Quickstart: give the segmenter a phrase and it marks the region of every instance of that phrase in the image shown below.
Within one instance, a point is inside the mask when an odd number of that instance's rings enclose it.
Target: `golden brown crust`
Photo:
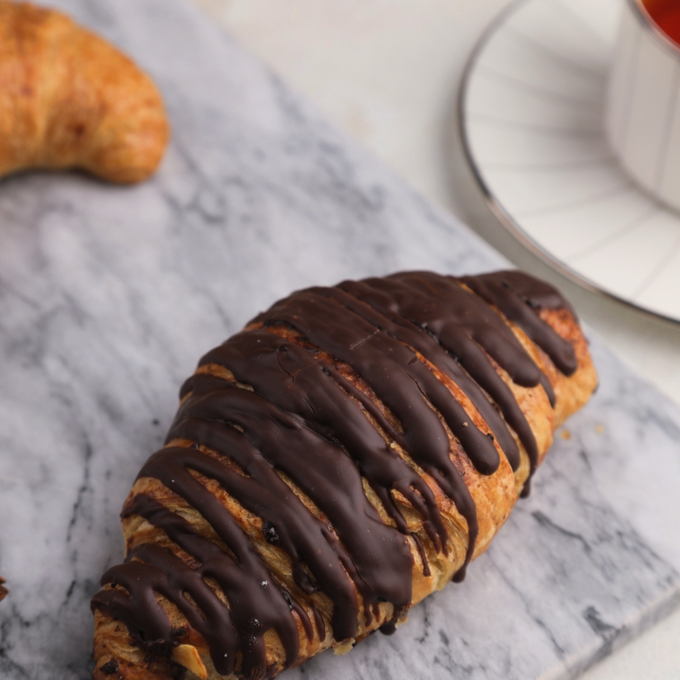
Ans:
[[[498,365],[496,370],[513,393],[534,433],[541,462],[552,442],[554,430],[571,414],[586,403],[596,386],[597,378],[584,336],[570,310],[541,310],[541,318],[573,346],[578,364],[577,370],[569,377],[556,370],[548,356],[515,325],[506,321],[520,342],[549,379],[557,397],[556,408],[552,408],[543,388],[517,386]],[[114,678],[125,680],[170,678],[175,663],[191,671],[188,676],[212,679],[222,678],[213,667],[205,641],[190,630],[185,619],[173,605],[159,599],[176,629],[187,629],[179,652],[175,651],[172,660],[150,662],[133,642],[126,628],[100,612],[96,612],[95,655],[95,680]],[[426,577],[416,545],[409,539],[413,560],[411,605],[446,585],[463,563],[468,541],[468,528],[465,520],[432,478],[420,471],[436,498],[452,548],[447,555],[438,552],[424,529],[422,518],[400,494],[395,495],[411,530],[420,537],[430,568],[430,575]],[[492,538],[508,517],[529,475],[529,457],[520,443],[521,463],[514,472],[504,456],[497,471],[491,475],[482,475],[473,466],[450,432],[452,460],[461,473],[476,505],[479,527],[474,558],[486,550]],[[328,624],[331,617],[331,603],[321,592],[308,595],[300,592],[292,578],[290,558],[282,551],[263,540],[260,518],[248,511],[216,484],[195,474],[236,519],[263,556],[272,572],[303,604],[311,600]],[[185,501],[154,479],[141,478],[135,484],[128,500],[144,492],[191,521],[199,533],[219,542],[209,525]],[[162,532],[138,516],[132,516],[123,521],[127,550],[142,542],[156,541],[181,554]],[[326,626],[326,638],[308,641],[300,621],[296,620],[301,646],[297,664],[331,646],[341,653],[351,648],[352,640],[338,644],[332,638],[330,624]],[[269,631],[266,636],[268,667],[272,675],[284,668],[284,652],[275,633]],[[435,367],[430,367],[463,404],[474,423],[484,427],[484,421],[462,391]],[[393,606],[383,603],[380,615],[366,625],[360,615],[358,641],[390,619]],[[377,496],[366,482],[365,492],[385,523],[392,523]],[[302,342],[293,331],[276,327],[269,332],[285,335],[290,342]],[[368,389],[349,367],[342,367],[360,390]],[[225,369],[209,364],[197,370],[223,375]],[[321,513],[300,490],[293,488],[315,514]],[[416,467],[407,452],[397,447],[399,455]],[[114,674],[106,674],[107,662],[117,666]],[[319,360],[331,363],[332,358],[322,355]]]
[[[106,180],[118,183],[130,183],[144,180],[154,172],[163,155],[170,134],[161,96],[152,81],[127,57],[103,39],[78,25],[67,16],[55,10],[39,8],[31,4],[1,0],[0,6],[0,176],[32,168],[82,168]]]

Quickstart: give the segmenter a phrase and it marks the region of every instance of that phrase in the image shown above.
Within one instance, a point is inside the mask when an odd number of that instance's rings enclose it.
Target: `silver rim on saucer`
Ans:
[[[526,4],[534,0],[513,0],[488,25],[475,46],[465,66],[457,100],[459,133],[465,157],[486,203],[501,225],[529,250],[551,267],[581,287],[649,315],[675,323],[680,325],[680,316],[673,316],[644,305],[606,288],[582,273],[576,270],[551,252],[534,238],[511,213],[496,194],[476,156],[470,136],[468,114],[468,101],[470,86],[480,59],[491,40],[513,15]],[[628,0],[634,4],[636,0]]]

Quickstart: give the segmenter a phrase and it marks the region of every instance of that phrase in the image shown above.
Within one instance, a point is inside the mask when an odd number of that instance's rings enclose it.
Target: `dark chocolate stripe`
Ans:
[[[282,411],[259,395],[230,385],[211,376],[198,374],[193,377],[192,393],[180,409],[168,438],[186,438],[224,452],[239,462],[249,477],[234,475],[235,479],[219,475],[219,469],[210,470],[209,476],[217,479],[238,501],[275,526],[283,547],[292,557],[310,568],[322,589],[334,601],[333,626],[337,640],[353,637],[356,631],[357,608],[351,583],[341,568],[341,564],[348,570],[365,601],[369,603],[387,601],[399,608],[410,602],[410,579],[404,579],[403,574],[410,571],[410,554],[404,538],[394,529],[384,524],[364,494],[359,471],[341,447],[308,428],[300,417]],[[331,535],[308,511],[279,480],[278,484],[265,473],[273,467],[286,474],[322,511],[339,537],[347,553],[332,542]],[[233,443],[221,438],[233,432],[232,439],[247,439],[252,445],[250,452],[240,453]],[[142,475],[157,476],[163,473],[163,465],[152,471],[142,470]],[[333,543],[338,557],[325,550],[324,543]],[[226,421],[243,429],[243,435],[222,423]],[[249,480],[257,481],[261,488],[249,490]],[[259,459],[268,462],[264,471],[255,465]]]
[[[513,395],[488,358],[487,354],[506,370],[514,382],[524,386],[535,386],[540,381],[540,372],[504,322],[490,308],[479,308],[478,300],[454,281],[421,272],[382,279],[370,279],[360,282],[343,282],[340,287],[381,310],[389,310],[396,316],[431,334],[468,373],[472,381],[462,376],[460,370],[450,373],[488,422],[514,468],[520,462],[514,441],[489,417],[487,403],[479,394],[479,387],[483,388],[498,406],[531,457],[537,456],[535,437]]]
[[[357,400],[347,398],[347,392],[340,387],[340,380],[333,369],[316,360],[313,353],[279,336],[263,330],[255,330],[238,334],[203,357],[199,365],[217,364],[228,368],[237,380],[251,385],[257,394],[281,408],[300,415],[310,427],[324,436],[337,440],[354,459],[361,475],[368,480],[386,509],[401,531],[408,532],[402,515],[392,497],[391,490],[399,491],[423,515],[430,538],[439,549],[445,549],[446,535],[432,492],[420,475],[392,450],[362,411]],[[185,386],[182,392],[191,392],[193,378]]]
[[[555,289],[546,283],[518,271],[507,271],[475,276],[462,277],[460,280],[488,302],[500,310],[506,317],[520,326],[533,342],[544,350],[558,369],[567,376],[572,375],[577,370],[577,362],[574,350],[571,344],[560,336],[546,323],[542,320],[537,312],[544,308],[553,309],[563,308],[572,311],[570,306]]]

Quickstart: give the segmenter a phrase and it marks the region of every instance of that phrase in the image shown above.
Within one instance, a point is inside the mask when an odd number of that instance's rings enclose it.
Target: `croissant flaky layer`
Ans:
[[[38,7],[28,3],[0,0],[0,176],[32,168],[81,168],[109,181],[123,183],[136,182],[147,178],[158,166],[167,144],[169,128],[161,96],[152,81],[132,61],[103,39],[80,26],[58,11]]]
[[[487,548],[550,446],[555,427],[586,402],[597,384],[584,336],[570,307],[552,287],[518,271],[457,278],[415,271],[299,291],[273,305],[238,334],[204,356],[181,392],[181,404],[164,446],[142,468],[122,512],[127,558],[104,575],[101,590],[95,597],[95,679],[166,679],[187,672],[189,677],[269,678],[330,646],[341,653],[376,629],[389,633],[415,603],[463,575],[468,562]]]

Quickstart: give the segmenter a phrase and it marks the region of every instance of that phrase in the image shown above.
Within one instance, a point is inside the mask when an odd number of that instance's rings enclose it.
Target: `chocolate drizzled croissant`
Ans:
[[[164,446],[143,467],[121,513],[128,551],[125,563],[108,570],[92,603],[95,614],[95,678],[161,679],[185,668],[199,678],[233,676],[251,679],[270,677],[330,646],[341,652],[377,628],[389,634],[413,604],[453,579],[461,580],[468,562],[487,547],[549,447],[555,427],[587,401],[597,381],[585,340],[570,307],[553,288],[519,271],[456,278],[424,272],[409,272],[295,292],[255,318],[245,329],[205,355],[181,391],[181,404]]]

